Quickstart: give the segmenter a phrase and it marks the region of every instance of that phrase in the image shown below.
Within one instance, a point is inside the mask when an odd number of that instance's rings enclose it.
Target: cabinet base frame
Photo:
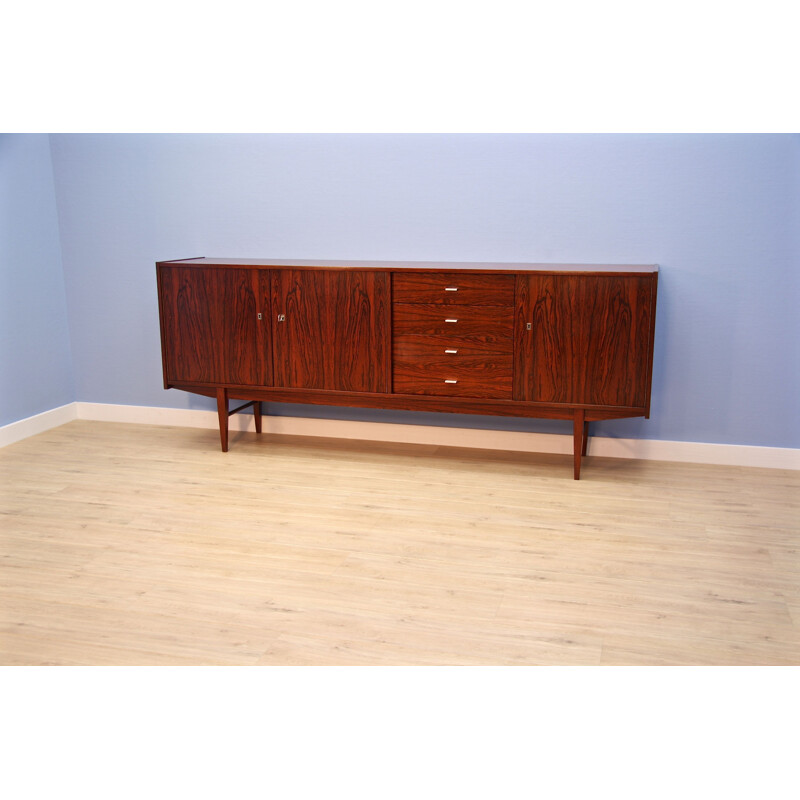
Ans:
[[[260,387],[218,387],[178,384],[173,384],[168,387],[216,398],[219,421],[221,447],[223,452],[228,452],[228,417],[253,406],[256,432],[262,433],[262,405],[264,401],[388,409],[431,411],[443,413],[458,413],[571,420],[573,424],[573,465],[574,479],[579,481],[582,457],[587,455],[590,421],[648,416],[644,408],[629,408],[528,403],[517,401],[499,401],[459,398],[454,402],[454,398],[412,395],[352,393],[317,390],[272,389]],[[243,404],[232,410],[227,410],[230,399],[246,400]]]

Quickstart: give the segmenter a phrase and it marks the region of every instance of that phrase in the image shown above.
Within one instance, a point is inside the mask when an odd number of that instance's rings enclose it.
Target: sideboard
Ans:
[[[164,386],[217,398],[222,451],[228,450],[228,417],[252,405],[257,432],[261,432],[262,401],[572,420],[574,479],[578,479],[592,421],[632,417],[649,417],[658,266],[424,262],[302,261],[217,258],[196,258],[156,263]],[[230,399],[245,403],[229,411]]]

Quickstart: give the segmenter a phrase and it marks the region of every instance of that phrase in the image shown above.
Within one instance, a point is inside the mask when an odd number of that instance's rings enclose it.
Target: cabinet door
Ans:
[[[596,276],[533,274],[518,276],[515,333],[517,344],[515,350],[514,399],[540,402],[646,408],[649,400],[650,350],[655,284],[652,276]]]
[[[286,387],[361,392],[387,392],[389,388],[390,361],[389,312],[389,274],[380,272],[340,270],[286,270],[273,271],[273,313],[275,384]]]
[[[160,298],[165,375],[167,383],[176,382],[221,385],[271,385],[271,349],[269,339],[269,271],[256,269],[187,267],[168,265],[160,269]]]

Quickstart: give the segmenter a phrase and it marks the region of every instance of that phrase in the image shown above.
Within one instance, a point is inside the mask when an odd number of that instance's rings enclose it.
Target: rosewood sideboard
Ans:
[[[157,274],[164,386],[217,398],[222,451],[228,450],[228,416],[252,405],[259,433],[263,401],[524,417],[565,419],[573,422],[574,476],[578,480],[591,421],[649,416],[658,269],[654,266],[423,262],[306,261],[196,258],[156,263]],[[231,399],[245,402],[229,412]]]

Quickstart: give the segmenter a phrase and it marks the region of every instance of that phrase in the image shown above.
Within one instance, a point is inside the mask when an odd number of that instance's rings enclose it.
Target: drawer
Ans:
[[[444,355],[437,353],[408,357],[394,357],[393,366],[395,374],[427,376],[444,379],[465,377],[506,378],[512,375],[512,359],[510,355],[491,354],[475,355]]]
[[[393,308],[393,329],[395,336],[414,335],[439,336],[490,336],[496,339],[511,338],[513,326],[513,308],[455,306],[448,308],[435,304],[395,304]]]
[[[393,355],[395,359],[407,359],[412,360],[416,358],[441,357],[450,360],[454,358],[485,357],[495,355],[511,356],[513,351],[512,340],[509,336],[496,336],[484,333],[467,336],[457,336],[395,335],[393,342]]]
[[[400,303],[431,303],[451,305],[485,305],[514,306],[515,280],[514,275],[495,275],[460,273],[415,273],[393,273],[393,301]]]
[[[497,370],[497,374],[489,374],[484,370],[454,370],[442,371],[434,370],[426,365],[417,363],[395,363],[393,375],[393,392],[403,394],[416,394],[446,396],[459,396],[492,399],[512,399],[512,387],[511,364],[509,359],[507,370]]]

